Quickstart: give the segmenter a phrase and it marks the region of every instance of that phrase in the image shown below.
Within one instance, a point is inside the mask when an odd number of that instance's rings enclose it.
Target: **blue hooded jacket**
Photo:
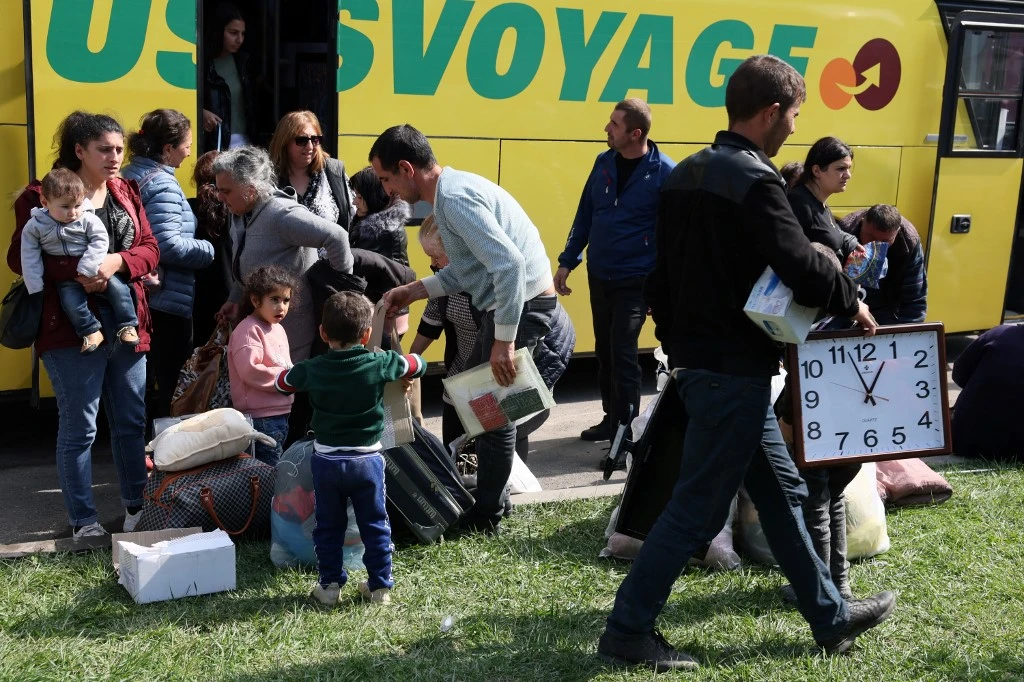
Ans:
[[[196,219],[175,176],[173,168],[145,157],[136,157],[122,172],[122,176],[138,182],[143,206],[160,250],[159,271],[161,285],[149,291],[149,305],[152,309],[182,317],[192,317],[195,283],[194,271],[208,266],[213,262],[214,248],[210,242],[195,239]]]
[[[648,152],[636,168],[619,195],[617,189],[616,151],[611,149],[599,155],[583,190],[576,215],[565,248],[558,258],[559,265],[572,270],[581,262],[583,249],[587,247],[587,262],[590,275],[602,280],[616,280],[646,276],[655,266],[655,229],[660,189],[676,163],[660,151],[655,143],[648,140]]]

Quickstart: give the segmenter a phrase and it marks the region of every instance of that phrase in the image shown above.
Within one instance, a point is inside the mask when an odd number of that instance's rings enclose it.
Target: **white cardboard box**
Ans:
[[[206,534],[197,529],[178,529],[177,537],[167,538],[171,531],[158,531],[154,540],[153,533],[119,534],[113,538],[115,567],[119,569],[119,581],[139,604],[230,590],[236,588],[236,566],[235,547],[229,536],[219,529]]]
[[[792,290],[783,283],[769,266],[755,284],[744,307],[744,312],[765,334],[776,341],[797,344],[803,344],[819,312],[819,309],[802,306],[794,302]]]

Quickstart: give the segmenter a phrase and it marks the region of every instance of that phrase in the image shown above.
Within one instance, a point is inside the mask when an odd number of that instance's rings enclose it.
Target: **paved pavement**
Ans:
[[[0,545],[64,539],[70,535],[63,509],[53,458],[57,425],[56,408],[35,410],[24,405],[8,405],[5,410],[9,426],[0,445],[0,502],[4,509],[0,526]],[[615,472],[607,483],[596,466],[609,447],[609,443],[588,443],[579,440],[580,431],[600,420],[602,411],[596,384],[596,361],[588,358],[575,359],[555,390],[557,405],[548,421],[531,437],[528,464],[544,489],[543,493],[517,496],[520,503],[574,497],[618,494],[625,479],[624,472]],[[93,488],[101,522],[110,530],[119,529],[123,516],[106,428],[101,424],[93,459]],[[424,386],[424,414],[428,428],[440,434],[440,382],[438,377],[428,377]],[[650,357],[644,359],[643,408],[655,395],[654,363]],[[948,353],[951,363],[966,344],[965,339],[949,339]],[[958,392],[950,380],[950,405]]]

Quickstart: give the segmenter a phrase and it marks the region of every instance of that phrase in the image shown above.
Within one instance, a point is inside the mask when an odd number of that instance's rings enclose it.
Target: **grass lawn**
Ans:
[[[355,600],[355,581],[349,582],[347,603],[333,611],[315,605],[306,597],[316,575],[310,570],[276,570],[268,560],[266,543],[239,547],[237,591],[148,605],[136,605],[114,578],[109,551],[0,561],[0,679],[9,680],[396,680],[649,680],[650,672],[607,669],[595,657],[596,642],[627,565],[596,558],[613,500],[604,499],[519,508],[498,538],[469,537],[432,546],[401,546],[395,556],[396,602],[388,607],[367,607]],[[1011,467],[983,474],[954,469],[945,472],[956,493],[945,505],[890,512],[888,519],[893,550],[852,569],[854,591],[860,595],[887,588],[897,592],[897,610],[889,621],[861,638],[852,656],[826,658],[816,652],[806,623],[780,599],[781,574],[756,566],[729,573],[691,572],[679,580],[659,624],[669,640],[702,660],[700,671],[675,677],[697,680],[1024,680],[1024,599],[1024,469]],[[441,623],[451,615],[453,626],[443,633]]]

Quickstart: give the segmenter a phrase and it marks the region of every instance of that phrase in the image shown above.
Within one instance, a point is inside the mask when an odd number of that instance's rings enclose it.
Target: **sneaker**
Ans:
[[[97,331],[82,338],[81,354],[89,354],[95,351],[103,341],[104,337],[101,331]]]
[[[134,327],[125,327],[118,332],[118,336],[121,343],[130,346],[136,346],[140,343],[140,339],[136,330]]]
[[[895,595],[890,591],[885,591],[864,599],[855,600],[848,603],[850,619],[843,631],[828,640],[817,640],[817,644],[828,654],[840,654],[849,650],[858,636],[869,629],[881,623],[889,617],[894,610],[895,602]]]
[[[142,511],[140,507],[139,511],[133,514],[126,511],[126,512],[123,524],[123,533],[129,533],[134,531],[141,517]]]
[[[482,533],[488,536],[496,536],[500,534],[500,520],[495,520],[489,517],[475,514],[471,511],[464,516],[460,521],[458,525],[459,529],[465,532],[476,533]]]
[[[315,599],[320,603],[324,605],[331,606],[337,605],[340,599],[341,587],[340,583],[334,582],[325,587],[318,583],[314,587],[310,596]]]
[[[74,531],[73,536],[74,540],[91,537],[101,537],[108,534],[101,524],[97,522],[95,522],[81,527]]]
[[[642,666],[653,668],[657,673],[673,670],[693,670],[699,667],[699,663],[686,653],[678,651],[668,643],[657,629],[646,634],[632,637],[624,637],[611,633],[606,629],[599,641],[597,654],[603,661],[611,665]]]
[[[581,440],[593,442],[611,440],[614,435],[612,427],[612,419],[606,415],[600,423],[590,427],[581,432],[580,437]]]
[[[358,584],[358,590],[364,601],[372,603],[387,604],[391,603],[390,589],[385,587],[380,588],[371,591],[367,581],[363,581]]]
[[[784,601],[790,604],[796,605],[798,602],[795,591],[791,584],[787,584],[782,587],[780,591]],[[847,585],[845,590],[838,587],[840,595],[845,602],[853,601],[853,596]]]

